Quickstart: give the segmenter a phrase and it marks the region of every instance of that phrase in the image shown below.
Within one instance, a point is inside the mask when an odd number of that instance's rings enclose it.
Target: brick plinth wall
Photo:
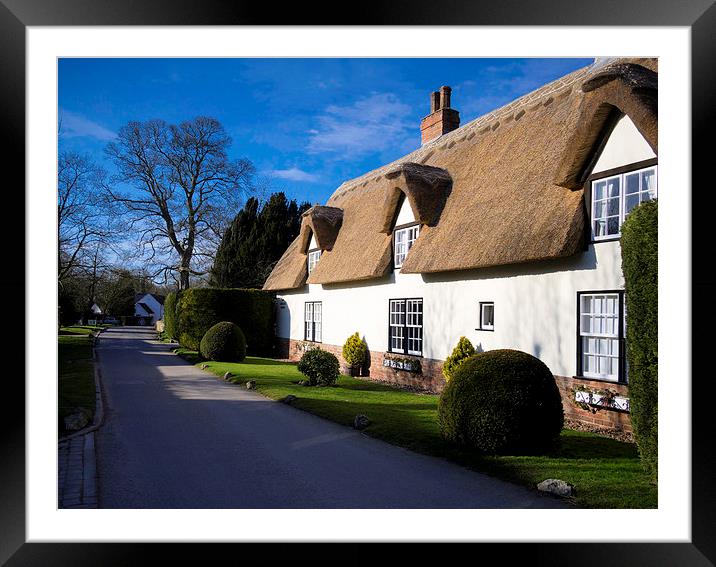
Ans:
[[[615,391],[620,395],[629,398],[627,385],[572,377],[554,376],[561,395],[565,418],[572,419],[585,424],[633,434],[629,412],[613,409],[599,409],[595,414],[574,404],[574,394],[571,389],[578,386],[584,386],[594,390],[607,389]]]
[[[627,385],[554,375],[561,396],[565,418],[574,420],[587,425],[631,434],[632,430],[629,412],[612,409],[601,409],[595,413],[583,409],[574,404],[574,395],[571,388],[581,385],[597,390],[608,388],[628,398],[628,389]],[[366,378],[422,389],[427,392],[440,393],[445,385],[442,369],[443,361],[438,360],[400,355],[401,358],[416,358],[420,360],[422,373],[418,374],[383,366],[383,360],[386,353],[379,351],[370,351],[370,362]],[[333,353],[341,361],[342,368],[345,363],[342,356],[342,346],[319,343],[310,343],[291,339],[277,338],[277,357],[294,361],[299,361],[304,352],[302,345],[308,344],[317,346],[326,351]]]

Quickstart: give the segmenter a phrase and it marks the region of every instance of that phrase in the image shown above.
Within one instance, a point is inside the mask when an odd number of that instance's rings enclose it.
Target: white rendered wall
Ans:
[[[628,116],[624,115],[615,126],[592,171],[594,173],[608,170],[656,157],[656,155]]]
[[[467,336],[478,349],[489,350],[499,348],[514,348],[533,354],[545,362],[556,375],[571,376],[576,373],[576,308],[578,291],[623,289],[619,241],[591,244],[587,251],[571,258],[537,263],[431,275],[395,273],[380,280],[326,285],[312,284],[300,291],[282,293],[279,297],[284,303],[278,310],[278,336],[303,341],[304,301],[322,301],[323,343],[342,345],[349,335],[357,331],[364,336],[371,350],[381,352],[387,351],[388,323],[388,300],[394,298],[423,297],[424,323],[423,357],[444,360],[461,336]],[[495,331],[477,331],[479,301],[493,301],[495,305]]]

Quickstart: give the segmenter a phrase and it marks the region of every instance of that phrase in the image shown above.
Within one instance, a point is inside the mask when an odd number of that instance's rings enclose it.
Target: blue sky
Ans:
[[[160,119],[175,123],[201,115],[216,117],[232,136],[231,156],[250,158],[269,191],[284,190],[290,198],[322,204],[341,183],[398,158],[420,146],[419,122],[429,111],[429,93],[446,84],[453,88],[452,106],[458,110],[463,124],[552,80],[591,63],[593,59],[395,59],[92,59],[61,59],[59,63],[58,114],[63,122],[60,149],[89,154],[111,171],[111,164],[105,160],[103,149],[121,126],[132,120]]]

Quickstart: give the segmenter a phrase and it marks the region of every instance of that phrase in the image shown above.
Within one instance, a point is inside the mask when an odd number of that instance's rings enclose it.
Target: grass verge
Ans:
[[[61,328],[58,338],[58,433],[60,437],[73,432],[65,430],[64,423],[64,418],[80,408],[87,410],[91,421],[94,415],[95,407],[95,395],[94,368],[92,356],[92,339],[90,334],[99,328],[85,326],[75,326]]]
[[[303,377],[294,364],[262,358],[249,357],[242,363],[221,363],[206,361],[207,370],[221,377],[228,371],[235,375],[234,382],[242,385],[249,380],[255,380],[257,392],[276,400],[292,394],[298,398],[290,405],[349,427],[357,414],[365,414],[372,423],[363,431],[368,435],[425,454],[445,458],[468,468],[531,487],[548,478],[558,478],[575,485],[575,497],[571,500],[576,506],[588,508],[655,508],[657,504],[657,490],[642,469],[635,445],[621,442],[584,432],[563,429],[558,445],[549,454],[541,456],[483,456],[445,442],[441,437],[437,420],[437,396],[410,392],[367,380],[341,376],[335,387],[308,387],[297,384]],[[196,351],[176,349],[176,353],[195,364],[203,361]]]

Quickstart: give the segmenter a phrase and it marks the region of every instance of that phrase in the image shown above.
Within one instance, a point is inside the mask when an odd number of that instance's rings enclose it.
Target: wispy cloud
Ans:
[[[88,137],[97,139],[103,141],[108,141],[115,138],[115,133],[99,124],[88,119],[78,114],[66,110],[60,109],[59,117],[60,123],[60,134],[68,138],[77,137]]]
[[[390,93],[377,93],[347,106],[330,105],[316,120],[316,127],[310,130],[307,151],[314,154],[321,153],[347,154],[349,159],[373,153],[380,153],[400,145],[410,136],[415,125],[407,119],[411,113],[410,106],[401,102],[396,96]]]
[[[286,169],[271,170],[267,172],[267,174],[274,177],[291,181],[302,182],[316,182],[321,179],[318,175],[309,173],[298,168],[293,167]]]

